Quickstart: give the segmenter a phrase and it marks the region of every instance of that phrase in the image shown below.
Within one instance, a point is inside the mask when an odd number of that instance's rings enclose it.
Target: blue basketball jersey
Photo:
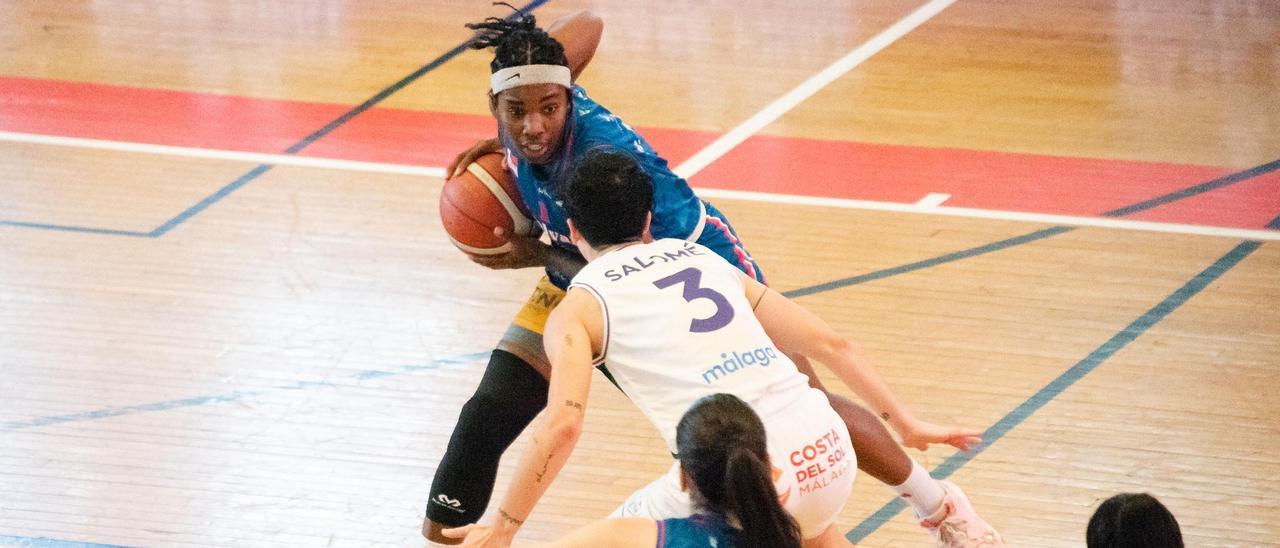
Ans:
[[[721,515],[699,514],[686,518],[667,519],[658,522],[658,533],[657,548],[733,548],[736,544],[736,530],[729,526]]]
[[[651,230],[655,239],[670,238],[698,240],[705,222],[706,209],[685,180],[673,173],[667,164],[637,132],[609,111],[591,99],[580,86],[574,85],[572,89],[571,113],[567,121],[560,150],[555,159],[544,165],[535,165],[521,160],[509,151],[508,156],[509,166],[514,168],[521,196],[534,219],[549,236],[554,245],[577,252],[569,239],[567,217],[560,194],[574,165],[588,152],[603,149],[628,153],[653,180],[655,196]],[[567,280],[552,279],[562,289]]]

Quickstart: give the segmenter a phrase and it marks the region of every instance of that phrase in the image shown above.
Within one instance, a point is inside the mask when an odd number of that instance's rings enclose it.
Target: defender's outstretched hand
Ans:
[[[910,426],[899,433],[902,438],[902,445],[921,450],[926,450],[929,445],[943,443],[965,451],[982,442],[981,432],[943,426],[921,421],[914,421]]]

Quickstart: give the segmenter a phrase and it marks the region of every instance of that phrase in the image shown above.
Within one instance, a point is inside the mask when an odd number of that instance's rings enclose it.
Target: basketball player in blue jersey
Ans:
[[[493,524],[446,531],[450,535],[466,535],[465,546],[506,547],[569,457],[582,428],[593,365],[606,365],[616,382],[658,430],[671,451],[683,450],[677,441],[680,418],[699,398],[726,392],[746,401],[762,421],[780,502],[795,521],[806,547],[849,546],[834,522],[852,489],[855,455],[848,430],[825,393],[812,387],[785,352],[792,351],[817,359],[884,416],[907,444],[923,449],[932,443],[949,443],[964,449],[978,438],[938,436],[950,430],[918,420],[896,398],[866,358],[823,321],[741,271],[704,246],[678,238],[652,239],[653,182],[628,153],[599,151],[584,156],[564,190],[571,239],[589,262],[572,280],[568,293],[546,322],[545,342],[552,369],[548,396],[553,403],[522,458]],[[689,517],[698,506],[685,489],[683,464],[677,461],[665,476],[632,495],[613,515],[658,520]],[[958,487],[943,481],[947,495],[934,534],[940,546],[1004,546],[999,535],[976,514]]]
[[[529,15],[509,21],[493,19],[469,26],[477,31],[474,48],[495,48],[490,85],[490,108],[498,123],[499,137],[482,141],[457,157],[448,171],[454,177],[475,158],[488,152],[506,151],[508,165],[517,176],[522,199],[551,242],[548,246],[532,236],[512,235],[512,252],[497,256],[469,256],[475,262],[494,269],[545,267],[547,272],[494,350],[478,388],[463,408],[432,483],[422,529],[428,541],[448,543],[439,530],[476,522],[488,504],[501,455],[546,404],[548,367],[542,335],[548,314],[562,300],[567,282],[585,261],[569,240],[562,193],[567,175],[589,150],[626,151],[654,180],[653,234],[659,238],[674,238],[698,243],[716,253],[754,279],[764,281],[760,269],[742,245],[726,218],[708,203],[698,199],[684,180],[674,174],[644,139],[573,83],[593,56],[602,31],[602,22],[590,13],[580,13],[558,20],[543,32]],[[884,483],[911,504],[926,526],[936,528],[936,522],[926,520],[943,508],[945,489],[904,453],[877,417],[844,397],[829,398],[852,434],[859,468]],[[797,365],[816,388],[823,389],[808,361],[793,355]],[[975,432],[930,432],[932,438],[963,438]]]

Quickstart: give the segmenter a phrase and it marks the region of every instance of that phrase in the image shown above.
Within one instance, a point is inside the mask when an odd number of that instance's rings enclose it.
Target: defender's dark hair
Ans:
[[[495,58],[490,62],[491,73],[508,67],[535,64],[544,64],[568,66],[568,61],[561,44],[543,30],[537,27],[535,17],[531,14],[522,13],[513,6],[504,2],[495,2],[495,5],[504,5],[516,10],[516,14],[507,19],[490,17],[481,22],[466,24],[467,28],[478,31],[468,46],[474,49],[495,48]]]
[[[570,220],[591,246],[598,247],[640,240],[644,234],[646,216],[651,210],[654,198],[652,180],[628,153],[616,149],[603,148],[587,152],[575,167],[569,177],[564,193],[564,206]]]
[[[1091,518],[1087,527],[1086,540],[1088,548],[1183,548],[1184,544],[1178,523],[1170,511],[1154,497],[1148,494],[1123,493],[1109,498],[1100,505]]]
[[[736,545],[745,548],[799,548],[802,542],[799,527],[779,503],[772,479],[763,424],[759,418],[745,402],[731,394],[715,394],[699,399],[683,416],[677,427],[677,445],[681,466],[696,488],[692,494],[694,501],[704,509],[732,518],[740,528]]]

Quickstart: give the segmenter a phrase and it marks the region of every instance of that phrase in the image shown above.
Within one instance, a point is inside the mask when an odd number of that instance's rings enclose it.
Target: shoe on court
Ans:
[[[1006,546],[999,533],[989,524],[977,515],[970,502],[960,488],[950,481],[940,481],[946,493],[942,506],[932,515],[921,519],[921,526],[929,530],[940,548],[1002,547]]]

